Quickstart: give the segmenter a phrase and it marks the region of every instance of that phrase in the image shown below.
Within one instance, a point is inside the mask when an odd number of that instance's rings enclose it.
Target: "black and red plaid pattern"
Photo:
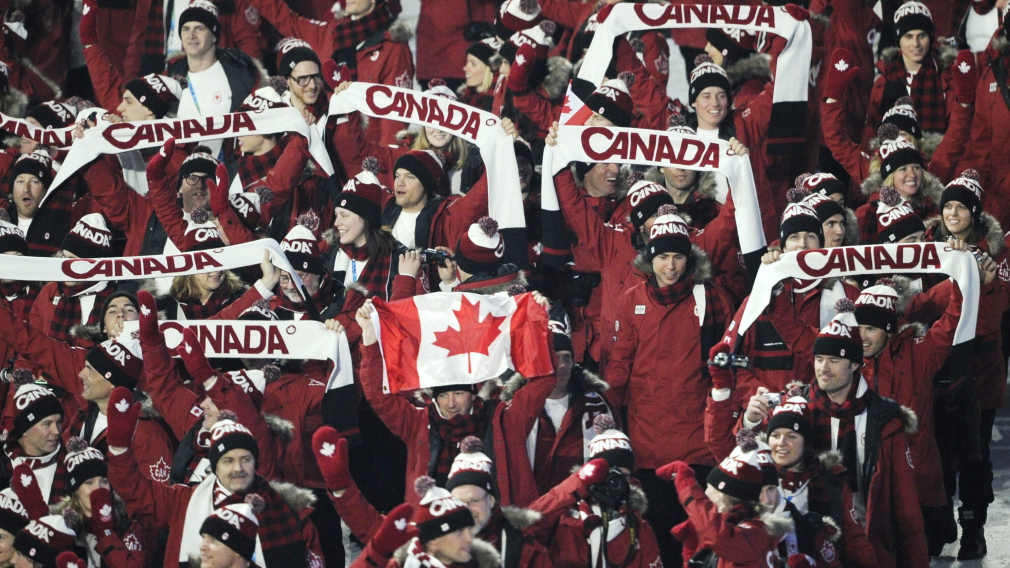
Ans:
[[[277,162],[284,149],[284,145],[280,143],[267,153],[257,156],[249,154],[240,156],[237,163],[237,170],[241,184],[244,189],[252,189],[255,185],[266,177]]]
[[[163,2],[152,2],[148,11],[141,47],[141,55],[144,56],[164,58],[165,54],[165,39],[166,31],[164,25]]]
[[[247,492],[243,494],[235,493],[226,497],[219,503],[214,504],[216,508],[243,503],[246,495],[256,494],[264,498],[265,508],[257,517],[259,522],[258,535],[265,556],[270,556],[270,550],[300,544],[304,546],[299,516],[262,476],[256,475],[254,482]]]
[[[855,436],[855,417],[863,413],[867,407],[868,397],[866,393],[862,396],[856,397],[856,382],[851,388],[844,403],[838,404],[831,401],[828,395],[821,390],[815,380],[811,387],[811,407],[814,424],[814,447],[817,453],[832,450],[832,431],[831,418],[839,419],[837,434],[837,449],[844,451],[847,436]],[[846,478],[851,487],[855,486],[855,471],[845,471]]]
[[[392,254],[378,258],[368,258],[364,249],[351,246],[341,246],[342,250],[352,259],[360,261],[367,260],[365,267],[357,278],[356,283],[366,289],[369,297],[377,296],[384,300],[388,300],[391,293],[391,287],[390,270],[392,258]]]
[[[920,69],[913,77],[910,92],[921,130],[943,132],[947,129],[946,106],[942,81],[934,59],[931,55],[922,65]],[[902,57],[897,57],[888,64],[886,78],[888,82],[898,83],[903,89],[907,84],[907,75]]]
[[[377,4],[371,13],[359,19],[344,18],[330,27],[332,38],[332,46],[334,51],[349,48],[356,46],[378,31],[388,28],[396,19],[401,9],[399,0],[386,0]]]
[[[807,483],[808,510],[825,515],[831,513],[830,500],[830,494],[824,478],[829,473],[823,472],[818,457],[813,457],[806,462],[803,472],[800,472],[778,468],[778,474],[782,487],[791,492],[795,492],[802,488]]]
[[[8,282],[0,282],[0,292],[6,301],[6,306],[22,321],[28,321],[31,309],[35,299],[38,294],[38,289],[21,281],[12,281]]]
[[[445,486],[454,459],[459,453],[459,444],[466,436],[473,435],[482,436],[486,429],[486,418],[484,410],[484,401],[475,397],[470,415],[459,414],[448,420],[441,417],[438,412],[434,401],[428,405],[428,414],[429,424],[436,429],[439,436],[443,442],[432,477],[436,480],[437,486]]]
[[[102,316],[101,309],[106,299],[115,292],[115,288],[111,285],[94,294],[95,298],[94,305],[86,321],[82,321],[82,313],[79,296],[73,295],[80,292],[82,288],[71,288],[63,282],[59,282],[57,286],[57,293],[59,297],[53,311],[53,318],[48,322],[47,335],[61,341],[69,342],[73,341],[70,331],[73,326],[78,324],[95,325],[101,321]]]
[[[38,458],[27,458],[24,463],[34,470],[44,468],[56,462],[56,469],[50,490],[48,503],[52,505],[59,502],[64,496],[66,489],[66,467],[64,462],[67,452],[66,447],[62,444],[54,459],[45,460]],[[7,441],[3,447],[5,455],[8,461],[5,465],[5,471],[13,471],[14,467],[13,463],[15,459],[27,457],[22,448],[16,441]]]
[[[186,302],[178,301],[179,306],[188,319],[206,319],[215,315],[237,298],[240,294],[229,293],[222,289],[218,289],[212,295],[206,304],[202,304],[196,299]]]

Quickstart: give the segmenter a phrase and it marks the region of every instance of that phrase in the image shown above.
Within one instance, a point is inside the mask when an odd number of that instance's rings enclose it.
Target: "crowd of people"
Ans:
[[[64,2],[5,3],[0,52],[0,129],[9,135],[0,154],[0,432],[0,567],[119,568],[373,567],[422,568],[926,567],[952,542],[961,561],[985,558],[987,510],[994,497],[990,450],[995,418],[1005,399],[1010,310],[1010,162],[998,154],[1010,134],[1010,28],[1003,26],[1008,0],[769,0],[624,7],[620,0],[421,0],[416,27],[400,19],[400,0],[90,0]],[[428,337],[436,317],[418,307],[421,349],[379,326],[378,308],[420,301],[433,293],[469,316]],[[584,126],[611,137],[633,133],[621,160],[557,162]],[[480,301],[526,296],[536,315],[509,320],[537,341],[493,350],[499,320]],[[505,373],[419,380],[421,357],[504,360]],[[650,133],[671,144],[713,149],[708,165],[671,155],[629,164]],[[379,115],[354,101],[356,85],[379,86],[394,102]],[[553,373],[521,376],[515,349],[536,353]],[[316,344],[346,345],[345,356],[315,356]],[[719,160],[736,160],[749,175],[732,174]],[[295,334],[304,345],[286,345],[273,334]],[[795,270],[826,258],[817,274]]]

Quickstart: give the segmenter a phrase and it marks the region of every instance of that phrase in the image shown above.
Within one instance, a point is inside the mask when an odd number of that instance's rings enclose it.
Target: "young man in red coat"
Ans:
[[[898,565],[925,568],[929,566],[929,555],[916,486],[908,435],[915,432],[917,420],[913,411],[874,392],[860,372],[863,361],[863,343],[855,316],[849,311],[841,311],[818,335],[813,348],[816,381],[811,388],[811,402],[814,424],[813,442],[817,451],[840,450],[847,473],[846,480],[853,493],[854,511],[875,549],[878,565],[883,568],[891,568]],[[842,301],[840,307],[851,310],[853,306]]]
[[[7,439],[3,446],[4,456],[1,457],[9,486],[14,468],[20,465],[31,467],[40,487],[42,499],[51,504],[59,502],[65,490],[65,466],[63,459],[67,451],[60,437],[65,412],[58,398],[48,389],[34,382],[18,385],[12,404],[18,410],[11,421],[4,424]]]

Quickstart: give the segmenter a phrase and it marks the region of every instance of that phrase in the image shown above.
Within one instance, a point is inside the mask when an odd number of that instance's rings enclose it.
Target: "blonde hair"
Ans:
[[[172,283],[169,293],[176,300],[184,302],[200,300],[202,293],[196,281],[196,275],[185,275],[175,277]],[[224,277],[221,286],[218,290],[231,294],[241,290],[245,287],[242,282],[232,271],[223,271]]]
[[[485,69],[484,76],[480,85],[476,89],[477,92],[483,94],[488,92],[492,85],[494,81],[494,73],[489,65],[485,64]]]
[[[464,139],[453,135],[447,147],[449,152],[433,148],[427,138],[425,128],[421,127],[419,134],[412,143],[411,150],[439,150],[446,154],[447,161],[452,156],[453,164],[455,169],[461,168],[466,161],[468,154],[468,145]],[[449,164],[445,163],[443,168],[447,174],[450,169]]]

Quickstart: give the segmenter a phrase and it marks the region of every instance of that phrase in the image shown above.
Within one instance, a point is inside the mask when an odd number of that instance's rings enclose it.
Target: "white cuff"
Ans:
[[[457,277],[453,283],[448,285],[443,281],[439,281],[439,287],[442,292],[451,292],[455,287],[461,283],[461,282]]]
[[[724,388],[722,389],[712,389],[711,394],[712,399],[717,402],[721,402],[729,399],[732,393],[732,389]]]
[[[275,295],[271,291],[267,289],[261,280],[257,280],[254,285],[255,289],[259,292],[262,298],[268,300],[272,299]]]

